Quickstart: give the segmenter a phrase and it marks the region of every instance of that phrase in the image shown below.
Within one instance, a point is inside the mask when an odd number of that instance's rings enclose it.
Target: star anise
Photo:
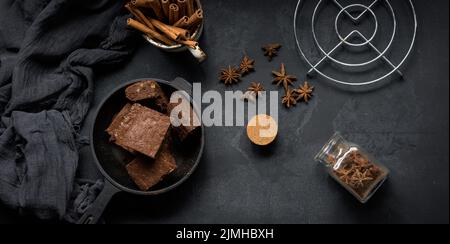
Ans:
[[[374,179],[371,177],[367,176],[368,171],[367,171],[363,173],[359,170],[356,170],[351,179],[355,187],[360,188],[364,187],[366,182],[368,181],[372,181]]]
[[[242,60],[240,64],[240,71],[241,75],[245,75],[249,73],[254,70],[254,68],[255,60],[251,59],[248,55],[245,55]]]
[[[337,174],[341,180],[342,181],[347,184],[349,184],[351,181],[351,176],[353,173],[353,169],[347,169],[349,170],[342,169],[338,171],[337,170]]]
[[[307,104],[313,95],[314,87],[309,85],[309,83],[305,81],[304,84],[297,89],[296,88],[295,92],[297,95],[297,99],[298,101],[301,100],[306,102]]]
[[[369,165],[369,160],[363,155],[359,153],[356,153],[354,156],[353,160],[354,162],[355,163],[363,167],[371,167],[370,163]]]
[[[348,163],[350,164],[347,164],[341,165],[341,167],[335,171],[337,175],[341,180],[342,181],[347,184],[351,184],[353,182],[352,179],[354,173],[359,170],[359,169],[355,167],[355,165]]]
[[[263,94],[261,93],[265,91],[265,90],[262,84],[258,82],[252,82],[250,86],[247,90],[248,91],[252,93],[257,97],[261,96]]]
[[[262,96],[262,92],[265,91],[265,90],[261,83],[257,82],[252,82],[250,87],[247,90],[242,97],[242,100],[246,100],[252,102],[256,102],[256,99],[261,96]]]
[[[282,84],[286,92],[291,84],[292,86],[293,84],[297,79],[295,76],[289,75],[286,73],[286,69],[284,63],[281,64],[281,69],[279,72],[275,71],[272,72],[275,78],[272,82],[279,86]]]
[[[223,69],[220,74],[220,80],[224,82],[225,85],[232,85],[233,83],[237,83],[240,81],[241,75],[238,69],[234,67],[230,66],[226,69]]]
[[[331,155],[328,155],[327,158],[327,162],[332,165],[335,165],[337,161],[336,158]]]
[[[282,47],[281,45],[277,43],[272,43],[274,44],[269,44],[263,47],[264,55],[268,57],[269,61],[272,61],[273,59],[273,57],[277,56],[277,54],[278,50]]]
[[[373,167],[369,169],[370,176],[378,176],[380,174],[381,170],[381,169],[375,166],[373,166]]]
[[[297,101],[296,101],[294,92],[289,88],[286,91],[286,93],[284,97],[283,95],[282,102],[287,108],[289,108],[296,105]]]

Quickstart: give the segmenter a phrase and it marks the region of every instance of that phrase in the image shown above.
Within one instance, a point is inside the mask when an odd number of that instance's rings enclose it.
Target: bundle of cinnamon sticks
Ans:
[[[124,6],[133,14],[134,19],[131,18],[127,20],[128,26],[140,31],[152,39],[166,45],[171,46],[178,44],[182,44],[191,48],[196,48],[199,44],[192,38],[192,34],[196,31],[203,20],[203,10],[196,4],[195,0],[132,0]]]

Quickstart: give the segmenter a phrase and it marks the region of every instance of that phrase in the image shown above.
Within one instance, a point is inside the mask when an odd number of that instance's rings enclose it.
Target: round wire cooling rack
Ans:
[[[339,0],[318,0],[311,17],[311,33],[313,41],[320,54],[317,62],[308,57],[302,44],[299,38],[299,26],[298,22],[300,11],[302,11],[303,2],[315,0],[299,0],[295,9],[294,20],[294,32],[297,48],[304,60],[309,66],[308,77],[317,74],[324,78],[341,85],[358,87],[375,84],[390,77],[395,73],[402,77],[404,76],[400,70],[412,52],[416,39],[418,25],[416,12],[412,0],[402,0],[408,2],[414,23],[413,28],[412,39],[406,52],[402,57],[399,62],[396,63],[390,59],[387,54],[391,48],[398,32],[398,21],[394,8],[389,0],[373,0],[371,4],[353,3],[346,6],[342,5]],[[388,65],[389,69],[380,76],[369,80],[353,81],[344,81],[322,70],[325,62],[329,62],[342,68],[362,68],[370,66],[379,61],[383,61]],[[320,9],[327,2],[331,2],[336,5],[339,11],[334,20],[334,31],[338,41],[336,45],[328,51],[321,45],[316,30],[317,16]],[[379,28],[379,23],[377,15],[372,9],[378,4],[384,3],[392,19],[392,31],[386,47],[382,50],[378,49],[373,40],[377,36]],[[333,56],[340,47],[351,48],[367,48],[372,50],[378,55],[368,61],[356,62],[345,62]],[[347,35],[341,35],[339,28],[340,22],[344,16],[348,18],[356,24],[360,22],[366,14],[370,15],[375,25],[372,35],[368,37],[361,32],[355,29]],[[350,42],[354,38],[360,39],[364,42],[358,43]],[[358,16],[352,15],[352,10],[360,12]]]

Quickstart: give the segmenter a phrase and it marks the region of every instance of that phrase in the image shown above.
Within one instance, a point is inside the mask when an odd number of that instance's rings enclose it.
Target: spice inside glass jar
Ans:
[[[327,166],[328,172],[331,176],[358,199],[360,202],[365,203],[370,199],[381,186],[387,178],[389,174],[389,170],[384,166],[374,161],[372,156],[366,152],[359,146],[353,143],[347,141],[342,137],[340,133],[336,133],[325,145],[315,158],[319,162],[323,163]]]

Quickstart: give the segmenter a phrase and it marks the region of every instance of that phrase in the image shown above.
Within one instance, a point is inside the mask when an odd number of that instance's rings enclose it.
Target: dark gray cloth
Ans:
[[[122,62],[131,52],[130,44],[132,36],[125,26],[126,16],[122,9],[124,2],[119,0],[0,0],[0,186],[0,199],[4,204],[21,212],[34,215],[43,219],[63,219],[66,213],[72,214],[67,218],[73,221],[93,199],[92,195],[98,193],[102,183],[74,184],[79,157],[78,132],[89,109],[94,87],[94,69],[104,65],[113,65]]]
[[[69,203],[69,207],[65,216],[65,220],[71,223],[77,223],[78,221],[88,209],[93,202],[94,202],[96,198],[100,193],[104,185],[102,181],[95,181],[97,182],[82,180],[77,180],[75,184],[72,195],[72,198]]]

